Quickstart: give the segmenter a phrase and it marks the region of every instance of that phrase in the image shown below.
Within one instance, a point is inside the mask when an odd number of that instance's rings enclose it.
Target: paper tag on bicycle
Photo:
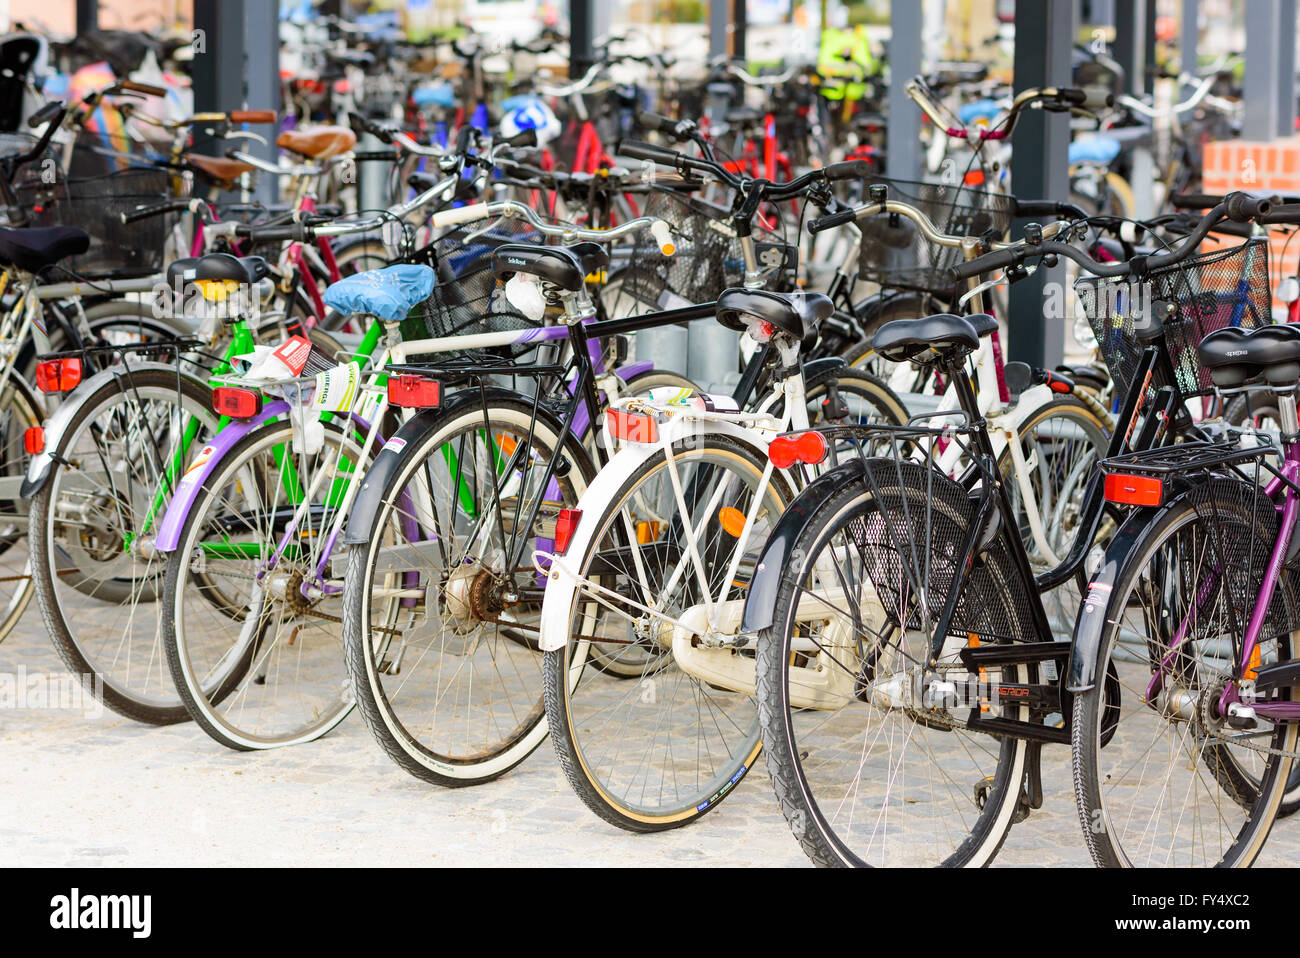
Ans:
[[[523,273],[516,273],[505,283],[505,293],[507,300],[527,318],[534,322],[541,322],[545,313],[546,303],[538,282]]]
[[[290,418],[292,426],[292,448],[295,455],[308,456],[318,454],[324,445],[324,427],[315,410],[309,410],[307,404],[292,403],[290,407]]]
[[[647,399],[656,406],[671,410],[693,410],[734,413],[740,410],[733,397],[721,394],[711,394],[678,387],[665,386],[651,389],[647,395]]]
[[[289,371],[295,377],[301,373],[306,364],[311,348],[310,340],[300,336],[293,336],[274,350],[273,354]]]
[[[315,392],[312,405],[316,410],[324,412],[341,412],[350,410],[356,398],[360,383],[360,365],[355,362],[348,362],[317,374]]]

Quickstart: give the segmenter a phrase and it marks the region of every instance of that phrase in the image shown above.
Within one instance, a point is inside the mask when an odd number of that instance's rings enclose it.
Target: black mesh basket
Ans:
[[[948,271],[962,260],[960,248],[939,247],[929,242],[914,223],[903,217],[880,215],[858,221],[863,234],[859,260],[859,278],[877,283],[884,288],[921,291],[945,298],[953,297],[958,291]],[[1002,238],[1010,227],[1014,199],[1006,195],[990,193],[961,185],[921,183],[870,176],[865,181],[866,186],[886,185],[888,199],[916,207],[942,232],[953,236]]]
[[[649,310],[663,310],[716,301],[726,288],[743,285],[745,276],[744,254],[727,209],[672,190],[657,190],[648,196],[641,215],[657,218],[670,225],[675,250],[671,256],[665,255],[648,230],[642,231],[626,256],[624,268],[618,272],[620,298],[625,296]],[[752,234],[765,287],[780,287],[787,273],[797,265],[797,251],[784,241],[783,234],[753,225]]]
[[[399,328],[405,341],[534,328],[540,324],[525,316],[509,303],[492,270],[492,257],[495,250],[508,243],[544,243],[544,236],[525,221],[504,217],[486,229],[477,223],[458,228],[436,240],[417,255],[417,260],[433,266],[437,274],[436,286],[429,298],[410,312]],[[407,357],[412,362],[445,359],[454,355],[476,360],[493,357],[505,360],[519,357],[536,347],[517,346]]]
[[[1174,385],[1185,398],[1207,394],[1214,389],[1208,370],[1201,368],[1196,346],[1210,332],[1231,326],[1252,329],[1272,322],[1267,240],[1253,239],[1238,247],[1193,256],[1175,266],[1150,272],[1141,282],[1087,277],[1075,283],[1079,309],[1084,310],[1116,386],[1126,392],[1131,386],[1143,348],[1163,343],[1173,371],[1174,382],[1163,382],[1169,374],[1161,371],[1153,385]]]
[[[121,215],[142,206],[155,205],[175,197],[173,177],[166,170],[144,167],[129,167],[116,172],[83,179],[58,177],[49,183],[39,177],[29,179],[15,191],[21,205],[27,213],[30,225],[35,227],[74,226],[86,230],[92,239],[86,254],[61,261],[57,266],[71,275],[98,277],[142,276],[161,271],[165,256],[165,245],[178,214],[153,217],[130,224],[122,224]]]

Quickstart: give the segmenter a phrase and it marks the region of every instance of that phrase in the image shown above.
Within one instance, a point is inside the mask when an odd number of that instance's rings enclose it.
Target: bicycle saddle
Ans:
[[[43,228],[0,229],[0,263],[11,265],[28,272],[37,273],[65,258],[86,253],[90,243],[90,237],[84,230],[74,227],[59,226]]]
[[[187,153],[182,155],[182,161],[200,172],[218,185],[232,184],[244,173],[253,171],[255,167],[251,164],[242,161],[226,158],[205,156],[200,154]]]
[[[432,268],[419,264],[399,264],[354,274],[330,285],[322,298],[326,305],[347,316],[356,313],[372,315],[382,320],[397,322],[405,318],[412,309],[430,298],[434,288],[436,276]]]
[[[584,243],[569,247],[542,247],[520,244],[504,244],[493,253],[493,272],[498,279],[507,280],[516,273],[523,273],[537,277],[546,283],[571,292],[576,292],[582,288],[588,271],[584,262],[582,248],[596,245]]]
[[[1283,386],[1295,385],[1300,378],[1300,327],[1288,324],[1265,325],[1249,331],[1234,327],[1217,330],[1204,337],[1198,346],[1198,355],[1203,366],[1209,369],[1215,385],[1225,389],[1237,388],[1254,379],[1261,378],[1270,385]]]
[[[250,267],[254,259],[260,260],[260,257],[249,257],[246,261],[227,253],[210,253],[199,258],[194,262],[192,279],[196,282],[214,280],[227,280],[242,284],[251,284],[254,280]]]
[[[955,362],[979,348],[980,328],[991,332],[997,323],[984,313],[966,317],[949,314],[937,314],[925,318],[896,320],[884,324],[874,333],[873,344],[875,351],[888,360],[895,362],[909,361],[921,365],[927,365],[941,360],[947,363]]]
[[[824,295],[817,293],[779,293],[756,289],[732,288],[723,291],[718,300],[716,314],[718,321],[727,328],[743,332],[753,321],[746,316],[769,323],[772,327],[799,339],[804,348],[810,347],[816,340],[819,324],[830,316],[834,310],[832,302]]]
[[[277,138],[276,145],[291,152],[310,158],[320,160],[331,158],[352,150],[356,145],[357,137],[349,128],[338,126],[319,126],[298,130],[286,131]]]

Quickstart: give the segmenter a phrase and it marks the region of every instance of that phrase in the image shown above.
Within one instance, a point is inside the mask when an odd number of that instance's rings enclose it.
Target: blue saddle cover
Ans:
[[[1072,165],[1082,162],[1090,162],[1108,166],[1119,154],[1122,145],[1118,140],[1108,137],[1092,137],[1092,138],[1077,140],[1071,143],[1068,150],[1068,162]]]
[[[403,264],[365,271],[345,278],[329,286],[323,297],[325,304],[345,314],[366,313],[387,321],[398,321],[405,318],[413,307],[429,298],[435,283],[435,272],[431,267],[415,264]]]
[[[964,127],[968,127],[979,118],[985,118],[991,123],[1000,112],[1000,107],[996,101],[989,99],[982,99],[962,105],[958,113],[959,120]]]

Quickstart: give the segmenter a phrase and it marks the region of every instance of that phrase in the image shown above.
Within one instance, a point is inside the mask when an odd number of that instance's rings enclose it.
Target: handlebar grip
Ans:
[[[28,128],[36,128],[60,116],[64,111],[64,105],[62,101],[56,100],[48,103],[37,110],[27,119]]]
[[[117,84],[119,89],[144,95],[155,97],[165,97],[168,91],[164,88],[129,80],[123,80]]]
[[[1046,200],[1040,200],[1026,201],[1017,199],[1014,204],[1015,217],[1022,218],[1056,217],[1072,220],[1087,218],[1087,213],[1071,203]]]
[[[120,221],[126,225],[172,212],[181,212],[189,209],[189,202],[182,200],[175,200],[151,206],[138,207],[131,211],[119,214]]]
[[[1083,106],[1087,100],[1087,93],[1081,88],[1061,88],[1057,90],[1056,99],[1074,106]]]
[[[1263,224],[1292,225],[1300,225],[1300,203],[1288,203],[1273,207],[1268,213],[1257,217],[1257,221]]]
[[[823,173],[827,181],[836,181],[858,179],[863,179],[873,174],[872,164],[864,160],[851,160],[833,164],[824,168]]]
[[[288,224],[290,225],[262,227],[255,226],[237,225],[234,231],[236,236],[249,239],[255,242],[274,242],[281,241],[304,242],[309,239],[309,228],[301,224]]]
[[[536,146],[538,142],[537,137],[537,132],[535,128],[526,128],[521,130],[513,136],[502,140],[506,145],[512,147],[527,147]]]
[[[1199,210],[1212,209],[1224,201],[1224,197],[1197,193],[1176,194],[1170,197],[1170,203],[1176,209],[1188,209]]]
[[[636,119],[637,126],[643,129],[660,133],[677,138],[677,122],[665,116],[653,112],[645,111],[637,114]]]
[[[1242,192],[1234,192],[1227,195],[1224,199],[1225,214],[1229,220],[1241,223],[1248,222],[1256,217],[1268,215],[1275,205],[1280,205],[1280,198],[1275,196],[1261,197]]]
[[[850,208],[815,219],[808,223],[808,230],[810,234],[815,234],[825,230],[834,228],[854,220],[856,216],[856,210]]]
[[[675,245],[670,226],[662,220],[655,220],[650,226],[650,232],[664,256],[672,256],[675,252]]]
[[[963,281],[999,269],[1015,265],[1019,262],[1021,251],[1013,249],[995,251],[982,255],[956,265],[952,269],[952,275],[958,281]]]
[[[1058,91],[1058,98],[1068,104],[1090,110],[1095,110],[1113,106],[1115,101],[1114,94],[1104,87],[1094,85],[1083,88],[1063,88]]]
[[[430,220],[431,228],[438,229],[486,218],[490,215],[487,204],[474,204],[442,211],[434,215]]]
[[[675,151],[638,141],[623,141],[615,150],[616,154],[622,155],[634,159],[645,160],[680,169],[683,160],[688,158]]]
[[[227,115],[231,123],[264,124],[272,124],[278,121],[276,110],[234,110]]]

